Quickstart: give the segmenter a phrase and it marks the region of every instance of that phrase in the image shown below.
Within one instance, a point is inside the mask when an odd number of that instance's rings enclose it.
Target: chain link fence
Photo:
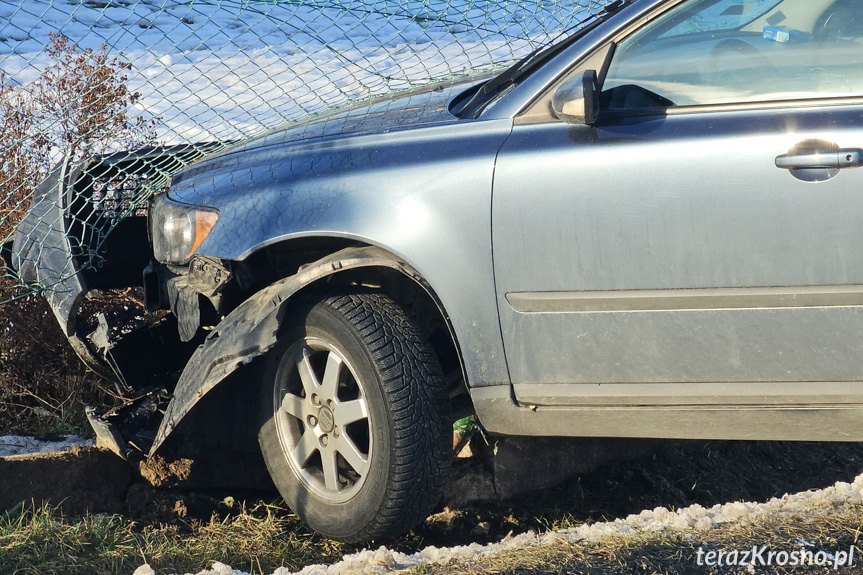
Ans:
[[[0,0],[0,240],[4,245],[4,267],[0,301],[63,289],[66,281],[80,272],[105,266],[104,241],[126,221],[146,218],[149,198],[163,190],[172,173],[199,158],[232,143],[259,136],[324,112],[437,81],[497,69],[577,26],[611,2],[603,0]],[[16,239],[15,255],[9,250]]]

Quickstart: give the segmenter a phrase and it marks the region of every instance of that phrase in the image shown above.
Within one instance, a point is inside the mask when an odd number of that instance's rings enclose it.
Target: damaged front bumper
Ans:
[[[153,259],[147,232],[149,198],[165,189],[170,174],[224,145],[212,143],[152,148],[91,158],[81,162],[63,161],[35,190],[28,210],[16,229],[11,247],[4,255],[21,283],[46,298],[59,325],[77,355],[94,372],[113,383],[123,401],[120,406],[101,416],[90,409],[87,415],[102,444],[124,457],[135,449],[147,454],[170,398],[169,392],[197,344],[179,338],[176,319],[168,314],[146,314],[140,309],[100,309],[98,294],[110,290],[144,287],[143,271]]]

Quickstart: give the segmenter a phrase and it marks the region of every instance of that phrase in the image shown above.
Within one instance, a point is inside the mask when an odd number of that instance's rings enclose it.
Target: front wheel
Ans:
[[[311,528],[331,538],[353,543],[404,533],[425,518],[440,498],[449,466],[449,405],[436,355],[405,312],[387,296],[372,292],[353,292],[306,300],[292,308],[290,325],[266,360],[262,385],[260,444],[269,472],[286,502]]]

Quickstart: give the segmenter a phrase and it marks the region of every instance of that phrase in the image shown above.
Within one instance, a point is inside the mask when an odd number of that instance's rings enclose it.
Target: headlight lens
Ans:
[[[156,199],[151,215],[150,228],[153,245],[154,254],[157,260],[164,263],[182,264],[188,262],[198,248],[213,228],[218,220],[219,215],[216,210],[172,202],[164,194]]]

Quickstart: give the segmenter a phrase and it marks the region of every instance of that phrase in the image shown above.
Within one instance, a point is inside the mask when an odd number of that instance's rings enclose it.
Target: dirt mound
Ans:
[[[49,502],[60,507],[66,513],[78,514],[86,511],[115,513],[123,510],[127,491],[132,481],[132,471],[129,464],[110,452],[91,447],[80,447],[67,451],[28,454],[0,457],[0,509],[11,509],[20,504]]]

